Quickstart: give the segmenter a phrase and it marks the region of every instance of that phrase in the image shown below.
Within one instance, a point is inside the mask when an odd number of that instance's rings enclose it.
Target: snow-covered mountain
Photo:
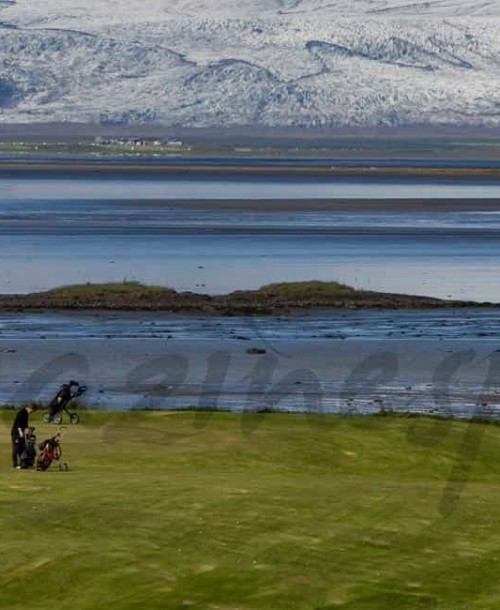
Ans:
[[[429,124],[500,125],[500,0],[435,0],[408,2],[397,0],[158,0],[0,0],[0,122],[64,121],[123,124],[140,123],[191,126],[233,126],[238,125],[311,126]]]

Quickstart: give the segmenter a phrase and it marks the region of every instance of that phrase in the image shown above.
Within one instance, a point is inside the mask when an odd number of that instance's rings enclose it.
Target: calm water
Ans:
[[[121,178],[110,177],[106,178],[97,177],[40,179],[36,177],[0,178],[2,198],[13,200],[47,199],[68,201],[75,199],[95,200],[100,199],[129,200],[170,199],[210,199],[214,200],[248,198],[252,199],[355,198],[376,198],[397,199],[402,197],[423,198],[499,198],[500,184],[494,180],[454,181],[447,179],[376,179],[362,178],[350,179],[340,176],[332,178],[319,177],[313,178],[280,178],[237,176],[222,179],[197,176],[191,178],[168,176],[160,179],[155,177],[142,178],[138,175],[127,176],[125,171]]]
[[[495,182],[422,180],[412,181],[295,180],[252,178],[226,180],[202,178],[191,180],[171,177],[167,179],[65,178],[60,176],[52,179],[0,177],[0,293],[37,291],[68,283],[134,280],[215,294],[241,288],[254,288],[269,282],[315,279],[336,280],[369,289],[500,302],[500,205],[491,202],[500,197],[500,185]],[[300,199],[334,199],[384,198],[393,204],[373,210],[322,206]],[[394,198],[446,198],[453,202],[468,199],[476,200],[459,209],[427,206],[394,206]],[[232,199],[250,199],[254,202],[228,205]],[[278,199],[285,203],[277,207],[265,199]]]

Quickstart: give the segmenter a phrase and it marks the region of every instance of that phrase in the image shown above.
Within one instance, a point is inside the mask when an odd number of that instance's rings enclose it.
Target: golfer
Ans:
[[[25,448],[25,432],[29,425],[29,415],[37,409],[36,405],[28,404],[17,412],[11,431],[12,447],[12,457],[13,467],[17,469],[21,469],[21,456]]]

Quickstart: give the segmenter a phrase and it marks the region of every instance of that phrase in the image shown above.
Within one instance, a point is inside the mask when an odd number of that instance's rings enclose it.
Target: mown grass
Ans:
[[[3,566],[0,575],[0,607],[11,610],[69,608],[76,610],[160,608],[233,609],[491,608],[500,607],[498,571],[500,564],[500,427],[474,423],[399,417],[310,417],[305,415],[147,412],[114,414],[85,412],[82,424],[68,428],[63,447],[70,472],[10,471],[8,430],[12,412],[0,412],[2,438],[1,451],[0,516]],[[37,424],[42,437],[50,427]]]

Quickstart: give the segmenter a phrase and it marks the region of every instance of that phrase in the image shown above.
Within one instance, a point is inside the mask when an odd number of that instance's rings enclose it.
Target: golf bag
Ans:
[[[33,467],[35,462],[36,456],[36,438],[33,427],[28,427],[25,432],[25,446],[23,451],[20,456],[20,465],[22,469],[27,469]]]
[[[40,471],[45,471],[50,467],[53,461],[59,461],[62,456],[62,451],[60,443],[61,436],[61,432],[59,429],[56,434],[40,443],[38,447],[40,451],[35,468]],[[68,467],[66,463],[62,463],[58,466],[60,470],[66,471]]]

